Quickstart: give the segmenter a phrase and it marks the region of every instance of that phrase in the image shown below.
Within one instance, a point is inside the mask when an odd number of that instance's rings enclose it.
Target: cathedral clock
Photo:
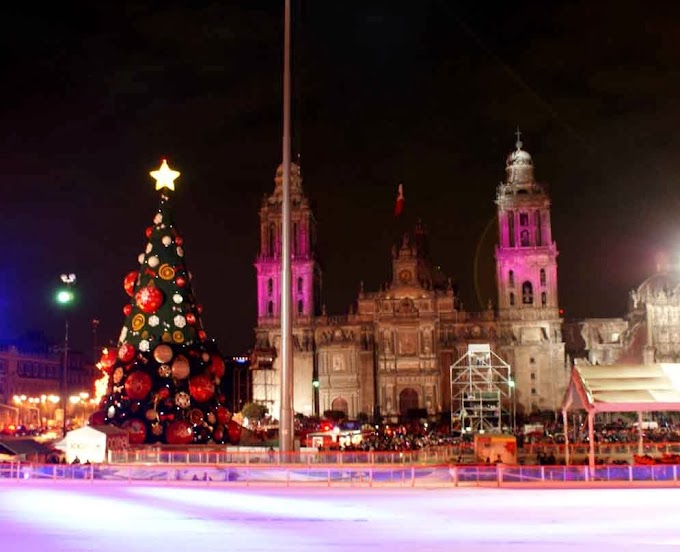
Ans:
[[[412,279],[412,274],[410,270],[404,269],[399,272],[399,279],[401,283],[406,284],[410,283]]]

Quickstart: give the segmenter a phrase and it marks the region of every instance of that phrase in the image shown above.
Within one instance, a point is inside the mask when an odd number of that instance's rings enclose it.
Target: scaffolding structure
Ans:
[[[502,431],[505,424],[514,430],[515,392],[510,365],[492,351],[489,344],[468,344],[468,351],[450,367],[451,397],[451,422],[453,431],[455,421],[459,419],[466,432],[478,433],[488,431]]]
[[[277,356],[275,348],[259,348],[254,352],[252,360],[250,364],[252,392],[252,401],[259,404],[266,406],[270,412],[279,392],[278,381],[278,371],[274,369],[274,362]]]

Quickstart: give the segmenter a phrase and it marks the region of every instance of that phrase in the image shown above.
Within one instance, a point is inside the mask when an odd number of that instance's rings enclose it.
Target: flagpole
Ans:
[[[282,161],[283,165],[282,184],[283,191],[282,204],[282,235],[281,342],[282,346],[281,355],[280,388],[279,449],[283,461],[287,460],[294,447],[293,408],[293,365],[291,309],[291,279],[290,236],[290,174],[291,152],[291,123],[290,118],[291,88],[290,79],[291,5],[290,0],[284,0],[284,59],[283,82],[283,118]]]

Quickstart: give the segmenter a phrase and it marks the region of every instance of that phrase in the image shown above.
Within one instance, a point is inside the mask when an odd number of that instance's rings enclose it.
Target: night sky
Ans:
[[[534,160],[537,177],[551,193],[553,234],[558,246],[559,296],[566,319],[623,316],[629,291],[654,271],[659,251],[674,256],[679,251],[680,111],[680,5],[676,2],[591,1],[550,2],[305,0],[294,0],[293,157],[300,155],[306,193],[317,217],[327,312],[345,314],[363,279],[366,290],[375,290],[389,278],[394,203],[398,182],[404,182],[407,215],[420,217],[430,231],[434,258],[460,287],[465,309],[477,310],[495,295],[493,257],[496,185],[504,178],[505,156],[514,148],[516,126]],[[251,346],[256,312],[254,262],[258,248],[260,199],[273,190],[273,175],[281,157],[282,1],[195,1],[107,2],[14,3],[1,18],[0,184],[1,188],[0,338],[13,338],[33,328],[57,341],[63,338],[64,316],[51,299],[62,272],[77,273],[79,302],[69,316],[74,346],[90,351],[94,343],[90,321],[99,318],[99,344],[116,341],[123,321],[123,275],[135,268],[159,200],[149,173],[165,157],[182,175],[177,182],[175,214],[207,330],[226,354],[239,354]]]

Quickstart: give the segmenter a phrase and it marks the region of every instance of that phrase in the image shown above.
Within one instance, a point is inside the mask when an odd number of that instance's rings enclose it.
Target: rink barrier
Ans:
[[[16,462],[0,463],[0,481],[15,480],[33,481],[40,480],[138,483],[143,482],[164,482],[212,485],[221,484],[301,486],[307,485],[340,486],[450,487],[465,486],[591,486],[595,484],[622,486],[675,486],[679,485],[677,465],[599,465],[592,469],[588,466],[437,465],[423,466],[410,465],[404,466],[369,464],[288,465],[284,464],[254,465],[232,464],[209,465],[203,464],[71,464],[43,464]]]
[[[414,450],[387,451],[321,450],[306,447],[282,456],[277,451],[273,458],[276,463],[325,464],[424,464],[471,463],[475,461],[473,444],[466,444],[432,446]],[[154,463],[214,464],[235,463],[246,464],[269,463],[272,459],[266,447],[258,446],[199,446],[193,447],[164,445],[160,446],[142,446],[108,452],[107,462],[112,463]],[[642,447],[637,443],[596,443],[595,454],[601,464],[632,463],[634,456],[640,454],[658,457],[680,453],[680,442],[645,442]],[[554,457],[556,463],[561,463],[565,457],[565,445],[548,443],[525,443],[523,447],[518,449],[518,463],[526,465],[538,464],[541,457]],[[586,443],[569,444],[570,464],[587,464],[590,449]]]

